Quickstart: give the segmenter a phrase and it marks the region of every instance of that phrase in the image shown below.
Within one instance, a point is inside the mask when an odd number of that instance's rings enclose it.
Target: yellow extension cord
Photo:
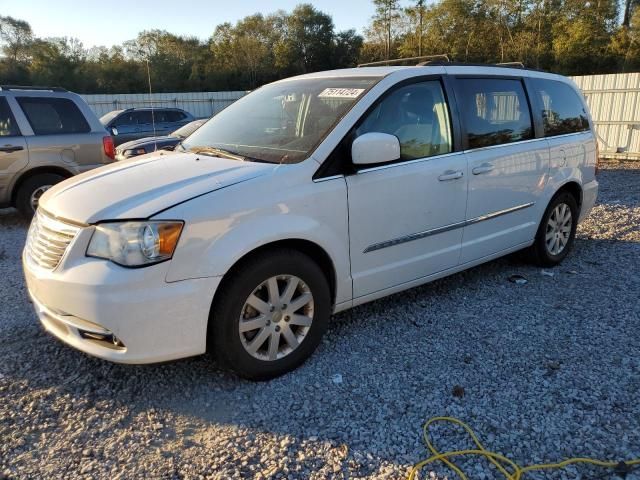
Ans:
[[[485,457],[494,465],[507,480],[521,480],[527,472],[551,469],[562,469],[569,465],[579,463],[588,464],[606,468],[616,468],[620,466],[620,462],[609,462],[587,458],[572,458],[556,463],[538,464],[522,467],[503,455],[486,450],[471,428],[465,423],[453,417],[433,417],[424,424],[423,432],[425,445],[432,456],[415,464],[409,475],[409,480],[414,480],[419,471],[427,465],[436,462],[441,462],[455,472],[461,480],[467,480],[468,478],[463,471],[450,460],[452,457],[473,456]],[[437,422],[448,422],[462,427],[470,436],[477,448],[440,453],[433,444],[430,438],[429,431],[430,426]],[[640,458],[623,462],[627,468],[640,464]]]

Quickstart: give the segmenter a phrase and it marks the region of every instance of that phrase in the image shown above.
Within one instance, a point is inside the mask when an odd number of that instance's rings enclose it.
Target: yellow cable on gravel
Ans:
[[[522,467],[503,455],[488,450],[484,447],[470,427],[462,421],[452,417],[433,417],[424,424],[423,432],[425,445],[432,456],[415,464],[409,475],[409,480],[414,480],[419,471],[427,465],[436,462],[441,462],[455,472],[461,480],[469,480],[462,470],[452,462],[451,458],[465,456],[477,456],[486,458],[494,465],[507,480],[521,480],[527,472],[551,469],[562,469],[569,465],[579,463],[588,464],[606,468],[615,468],[617,473],[619,468],[628,469],[636,465],[640,465],[640,458],[623,462],[610,462],[587,458],[571,458],[557,463],[537,464]],[[477,448],[445,452],[439,452],[433,444],[429,434],[429,427],[437,422],[451,423],[462,427],[470,436]],[[623,470],[618,473],[625,473],[629,470]]]

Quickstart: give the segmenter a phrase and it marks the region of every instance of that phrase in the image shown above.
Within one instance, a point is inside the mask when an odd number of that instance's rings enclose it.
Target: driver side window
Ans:
[[[427,81],[408,85],[395,90],[385,97],[368,115],[356,130],[356,136],[371,132],[387,133],[396,136],[400,142],[401,160],[408,160],[428,157],[452,152],[451,131],[449,113],[440,81]]]

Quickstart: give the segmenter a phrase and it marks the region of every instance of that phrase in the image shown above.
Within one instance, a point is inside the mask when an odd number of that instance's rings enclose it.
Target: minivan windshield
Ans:
[[[348,111],[381,77],[344,77],[340,78],[318,78],[290,80],[267,85],[243,97],[218,114],[197,130],[182,143],[181,149],[218,156],[221,151],[248,160],[275,163],[297,163],[307,158],[316,146]]]

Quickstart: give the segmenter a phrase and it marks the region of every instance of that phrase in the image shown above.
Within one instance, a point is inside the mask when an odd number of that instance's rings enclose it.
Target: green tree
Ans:
[[[287,73],[306,73],[331,68],[334,39],[334,25],[330,16],[316,9],[311,4],[302,4],[297,6],[284,22],[284,30],[282,38],[275,46],[275,65]]]
[[[33,34],[30,25],[25,21],[14,18],[10,16],[0,16],[0,40],[3,54],[13,62],[24,61],[28,53],[29,48],[33,40]]]
[[[351,30],[341,31],[336,34],[334,42],[333,63],[332,67],[337,68],[354,67],[358,63],[364,40],[362,36],[358,35],[354,29],[349,29]]]
[[[400,19],[400,12],[401,12],[399,0],[373,0],[376,9],[376,13],[373,19],[373,23],[372,27],[379,32],[382,31],[385,33],[385,59],[390,59],[392,50],[395,23]]]

